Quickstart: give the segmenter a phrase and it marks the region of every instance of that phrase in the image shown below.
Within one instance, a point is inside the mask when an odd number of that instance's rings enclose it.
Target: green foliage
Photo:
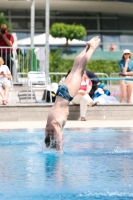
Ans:
[[[73,25],[62,23],[55,23],[51,26],[50,33],[51,35],[56,38],[57,37],[62,38],[66,38],[66,50],[68,46],[68,40],[79,39],[77,40],[82,40],[86,35],[87,34],[86,31],[85,27],[81,25],[71,24]]]
[[[68,72],[68,70],[72,68],[74,60],[68,59],[64,59],[62,56],[62,51],[60,50],[52,50],[50,51],[49,62],[50,67],[49,71],[52,72]],[[118,61],[102,60],[90,60],[90,61],[87,66],[86,69],[90,70],[97,73],[106,73],[109,77],[111,73],[114,73],[119,72],[119,68]],[[25,57],[22,56],[22,54],[18,54],[17,56],[18,60],[18,67],[19,65],[18,71],[21,72],[28,72],[30,71],[31,59],[31,51],[29,50],[27,50],[27,53]],[[54,79],[55,83],[56,81],[59,82],[56,79],[56,77],[54,77]]]
[[[88,69],[94,72],[101,73],[105,73],[110,76],[111,73],[116,73],[120,71],[119,68],[118,61],[106,60],[90,60],[90,61],[87,66],[86,69]]]
[[[62,52],[61,50],[57,50],[55,51],[51,51],[50,56],[49,65],[50,63],[50,72],[67,72],[70,68],[71,70],[71,68],[73,64],[73,60],[69,60],[63,59],[61,56]]]
[[[27,50],[27,54],[28,55],[24,56],[20,53],[17,55],[18,63],[19,68],[18,69],[19,72],[29,72],[30,70],[31,56],[31,51],[29,50]]]
[[[105,74],[110,75],[112,73],[119,72],[119,68],[118,61],[102,60],[90,60],[90,61],[87,66],[86,69],[90,70],[94,72],[101,73],[107,73]],[[61,50],[57,50],[55,51],[51,51],[50,56],[50,72],[66,72],[70,69],[72,68],[74,60],[65,59],[61,57],[62,53]]]
[[[82,40],[86,35],[87,34],[86,31],[85,27],[81,25],[77,25],[73,24],[71,25],[66,25],[67,27],[67,38],[71,40],[75,39]]]
[[[51,26],[50,30],[50,34],[54,37],[56,38],[57,37],[61,38],[64,37],[66,38],[67,35],[66,24],[62,23],[55,23]]]
[[[10,23],[7,21],[6,20],[3,12],[1,12],[0,15],[0,27],[2,24],[6,24],[9,29],[8,32],[11,32],[11,23]]]

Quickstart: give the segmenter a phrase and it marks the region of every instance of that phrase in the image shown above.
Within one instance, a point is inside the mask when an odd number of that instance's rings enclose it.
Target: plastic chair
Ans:
[[[48,83],[47,85],[46,82],[46,77],[44,72],[30,71],[28,74],[28,86],[29,84],[31,91],[31,95],[33,90],[33,86],[34,86],[36,90],[40,90],[40,89],[42,90],[43,89],[47,90],[47,86],[48,88],[51,84],[50,78],[49,76]],[[50,101],[52,104],[52,95],[50,90]],[[33,99],[32,100],[32,94],[31,96],[31,103]]]
[[[27,103],[29,99],[30,101],[31,98],[31,94],[32,96],[32,100],[36,101],[34,102],[37,103],[37,101],[35,93],[32,91],[32,94],[30,90],[22,90],[24,91],[20,91],[18,94],[19,101],[20,103],[25,100],[26,100]]]

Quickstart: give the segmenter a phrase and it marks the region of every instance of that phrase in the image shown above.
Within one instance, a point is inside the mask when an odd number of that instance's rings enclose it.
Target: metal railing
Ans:
[[[45,73],[45,48],[43,47],[34,48],[28,47],[18,47],[0,47],[0,56],[4,58],[5,63],[9,68],[13,76],[13,81],[14,83],[27,84],[28,82],[28,72],[31,71],[44,71]],[[49,73],[51,80],[51,82],[54,82],[59,83],[60,79],[68,73],[62,72],[51,72]],[[100,77],[108,77],[108,75],[104,73],[95,73]],[[109,85],[109,83],[107,80],[107,85]]]
[[[44,71],[45,73],[45,48],[43,47],[32,48],[30,47],[0,47],[0,56],[5,58],[5,64],[7,63],[10,65],[8,66],[11,71],[13,75],[13,82],[16,83],[26,85],[28,84],[28,72],[31,71]],[[111,89],[113,85],[118,85],[118,78],[117,80],[109,79],[109,77],[107,74],[103,73],[96,73],[100,79],[100,80],[106,84],[108,89]],[[63,76],[64,76],[68,73],[62,72],[50,72],[49,75],[51,79],[51,82],[54,82],[59,83],[59,82]],[[112,78],[119,77],[119,74],[117,73],[111,73],[110,75],[110,79],[112,76]]]
[[[51,80],[51,84],[53,82],[59,83],[59,81],[68,73],[64,72],[50,72],[49,75]],[[26,72],[22,73],[21,72],[19,73],[18,71],[17,76],[18,83],[23,84],[27,84],[28,82],[28,73],[24,73]],[[103,73],[95,73],[99,78],[100,80],[105,82],[107,86],[108,90],[110,85],[109,76],[107,74]]]
[[[12,48],[12,50],[13,51],[8,52],[7,50],[11,48],[4,48],[0,47],[0,56],[3,57],[3,54],[8,54],[8,56],[5,56],[5,64],[6,64],[9,57],[10,57],[9,64],[13,63],[13,69],[10,70],[13,72],[13,84],[17,83],[23,85],[28,85],[28,72],[31,71],[43,71],[43,69],[45,73],[45,56],[44,47],[40,47],[41,51],[37,53],[34,52],[35,49],[31,49],[30,47],[22,48]],[[99,72],[95,73],[99,78],[100,81],[105,83],[107,88],[111,91],[111,95],[114,92],[120,93],[119,85],[119,81],[121,80],[125,80],[125,78],[119,77],[119,73],[112,73],[111,72],[110,77],[105,73],[97,73]],[[63,76],[64,76],[68,73],[66,72],[50,72],[49,75],[51,79],[51,82],[54,82],[59,83],[59,82]],[[38,61],[38,58],[41,59],[41,62]],[[2,51],[5,50],[4,52]],[[43,59],[44,57],[44,61]]]
[[[116,97],[119,96],[120,96],[120,89],[119,82],[120,84],[120,79],[122,80],[125,78],[121,78],[119,77],[119,73],[111,73],[110,76],[110,90],[112,95]]]
[[[13,76],[13,81],[16,82],[23,81],[25,80],[22,81],[22,78],[26,78],[29,71],[41,71],[44,66],[45,62],[45,51],[44,54],[42,52],[38,53],[35,53],[34,50],[35,50],[33,47],[33,49],[29,47],[20,47],[22,48],[14,47],[0,47],[0,57],[2,57],[3,58],[5,63],[9,68]],[[37,56],[38,57],[43,60],[44,57],[44,62],[41,62],[41,65],[39,65],[39,61],[37,60]],[[44,47],[41,47],[41,51],[42,49]]]
[[[68,73],[62,72],[50,72],[49,75],[51,79],[51,82],[54,82],[59,83],[59,82],[62,78],[63,77]],[[109,76],[105,73],[95,73],[99,78],[109,78]],[[109,81],[106,79],[105,82],[107,86],[108,89],[109,87]]]

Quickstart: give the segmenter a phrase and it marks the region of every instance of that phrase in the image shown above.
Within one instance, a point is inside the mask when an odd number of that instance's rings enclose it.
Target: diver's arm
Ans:
[[[62,152],[62,132],[58,132],[60,133],[57,133],[56,138],[56,151]]]

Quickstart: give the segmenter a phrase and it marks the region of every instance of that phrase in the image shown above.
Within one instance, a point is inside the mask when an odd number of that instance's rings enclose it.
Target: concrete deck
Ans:
[[[124,121],[119,120],[119,121],[114,120],[104,121],[98,120],[94,120],[92,121],[67,121],[67,122],[64,128],[86,128],[103,127],[133,127],[133,122],[132,120]],[[46,123],[46,121],[39,121],[35,122],[31,121],[15,121],[13,122],[0,122],[0,129],[26,129],[43,128],[44,130]]]
[[[97,106],[91,107],[88,106],[86,117],[87,121],[85,122],[81,122],[80,119],[80,106],[78,105],[70,105],[69,108],[70,111],[66,127],[103,127],[108,126],[106,127],[113,126],[122,126],[126,127],[129,126],[133,126],[133,104],[128,104],[124,103],[126,104],[98,104]],[[47,118],[48,113],[51,108],[53,104],[49,103],[30,103],[32,102],[19,103],[18,94],[18,92],[22,90],[27,89],[26,87],[16,87],[18,86],[14,87],[14,105],[12,102],[12,92],[10,91],[9,99],[9,103],[6,106],[0,105],[0,128],[5,128],[7,127],[12,128],[12,126],[16,128],[20,128],[18,127],[25,128],[41,128],[45,127],[45,125]],[[35,89],[37,99],[38,101],[42,98],[43,92],[45,90],[37,91]],[[9,126],[6,125],[8,124]]]
[[[0,122],[3,121],[32,121],[36,122],[38,121],[47,120],[47,117],[52,105],[54,104],[49,103],[41,103],[35,104],[29,103],[31,104],[19,104],[9,105],[9,104],[5,106],[0,105]],[[86,116],[87,121],[98,120],[104,121],[111,120],[133,120],[133,104],[98,104],[97,106],[91,107],[88,106]],[[72,121],[79,120],[80,122],[80,106],[78,105],[70,105],[69,108],[69,113],[68,120],[74,120]]]

